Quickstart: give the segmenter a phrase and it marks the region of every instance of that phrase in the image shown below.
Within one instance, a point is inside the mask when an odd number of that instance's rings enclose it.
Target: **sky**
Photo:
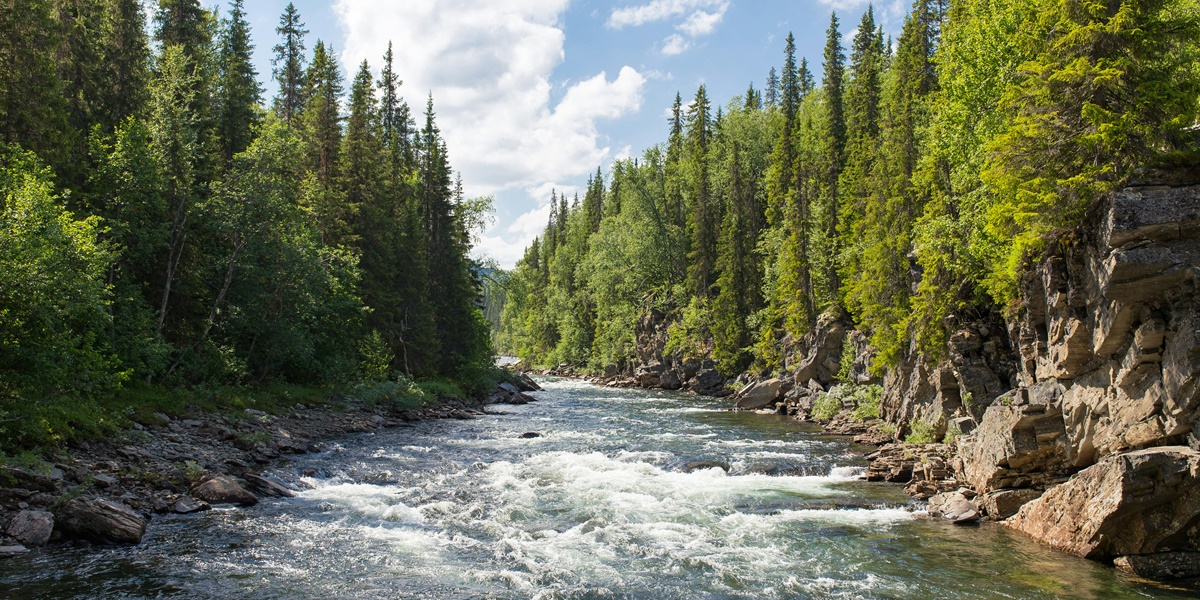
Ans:
[[[546,224],[552,190],[570,195],[583,190],[598,167],[607,174],[614,160],[635,156],[666,139],[669,111],[678,91],[687,103],[702,83],[714,104],[724,105],[752,84],[762,90],[770,69],[783,64],[784,40],[790,31],[796,36],[798,57],[806,57],[818,78],[830,13],[836,10],[847,47],[869,0],[431,0],[293,0],[308,30],[308,52],[319,38],[332,46],[348,79],[365,59],[376,74],[389,41],[394,45],[396,71],[403,82],[400,91],[419,119],[431,93],[438,124],[447,143],[452,167],[461,174],[467,196],[494,196],[495,220],[477,239],[476,255],[510,269]],[[279,41],[275,28],[288,0],[245,0],[255,48],[255,64],[269,100],[277,87],[271,79],[272,47]],[[909,2],[902,0],[875,0],[876,19],[892,37],[898,37]],[[209,0],[203,3],[224,13],[228,4]]]

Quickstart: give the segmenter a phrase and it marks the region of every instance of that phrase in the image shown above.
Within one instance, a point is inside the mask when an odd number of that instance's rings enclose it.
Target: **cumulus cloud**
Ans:
[[[730,5],[730,0],[652,0],[651,3],[614,9],[609,17],[608,26],[613,29],[641,26],[649,23],[667,20],[676,20],[675,29],[682,33],[674,33],[664,39],[660,49],[663,54],[669,56],[681,54],[690,48],[694,39],[712,33],[722,20]]]
[[[603,144],[597,129],[597,120],[617,118],[640,110],[646,77],[627,65],[611,77],[605,72],[571,83],[556,104],[552,102],[552,71],[564,61],[564,33],[561,21],[569,0],[411,0],[386,4],[371,0],[337,0],[334,8],[346,35],[342,62],[351,73],[364,58],[377,70],[389,41],[394,42],[395,69],[404,82],[400,90],[419,118],[427,95],[432,92],[438,123],[447,141],[452,165],[462,173],[466,193],[471,196],[509,191],[531,192],[548,183],[583,177],[612,156],[613,150]],[[499,224],[486,232],[480,247],[496,251],[500,240],[509,254],[531,240],[527,228]]]
[[[664,55],[671,56],[677,55],[683,53],[689,48],[690,44],[688,40],[682,36],[677,34],[673,34],[665,38],[661,51]]]

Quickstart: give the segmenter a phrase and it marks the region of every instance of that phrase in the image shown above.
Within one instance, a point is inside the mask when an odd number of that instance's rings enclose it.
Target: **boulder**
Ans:
[[[5,528],[5,533],[26,545],[35,547],[45,545],[49,540],[54,528],[54,517],[52,513],[46,511],[32,510],[24,510],[15,514],[9,521]]]
[[[294,497],[295,493],[284,485],[271,479],[262,476],[251,474],[244,474],[243,478],[248,484],[251,490],[260,495],[270,497]]]
[[[192,496],[198,499],[214,505],[225,504],[235,504],[241,506],[252,506],[258,503],[259,499],[252,493],[244,488],[235,478],[225,475],[217,475],[193,487],[191,491]]]
[[[1168,552],[1149,555],[1129,555],[1116,558],[1113,564],[1119,569],[1147,579],[1163,580],[1200,578],[1200,552]]]
[[[1200,551],[1200,452],[1187,447],[1161,447],[1112,455],[1073,476],[1066,482],[1050,489],[1040,498],[1024,505],[1006,524],[1056,549],[1093,559],[1177,551]]]
[[[97,541],[131,543],[138,543],[144,534],[147,524],[147,519],[123,503],[96,497],[81,496],[71,500],[55,513],[55,526],[67,536]]]
[[[1067,465],[1067,443],[1062,414],[1056,404],[1062,387],[1053,381],[1027,389],[1016,390],[1004,396],[986,410],[982,422],[961,448],[965,477],[979,495],[1003,488],[1035,487],[1044,484],[1046,478],[1061,471]]]
[[[212,507],[207,503],[189,496],[183,496],[174,502],[170,509],[177,514],[188,514],[208,510]]]
[[[777,378],[772,378],[753,385],[741,395],[736,404],[737,409],[750,410],[757,410],[772,405],[782,397],[783,381]]]
[[[945,519],[957,524],[978,521],[981,515],[978,507],[960,491],[939,493],[930,498],[928,504],[927,513],[932,517]]]
[[[659,377],[659,383],[662,388],[666,390],[678,390],[682,388],[683,383],[678,373],[674,371],[666,371]]]
[[[998,521],[1006,519],[1016,514],[1022,506],[1036,499],[1042,495],[1043,491],[1029,488],[1023,489],[1003,489],[990,492],[977,498],[976,503],[990,520]]]
[[[510,383],[504,382],[499,384],[499,388],[510,393],[511,394],[515,394],[521,391],[518,387]]]
[[[716,371],[712,369],[703,369],[698,372],[696,376],[689,381],[689,389],[694,392],[701,395],[717,395],[724,391],[725,379]]]

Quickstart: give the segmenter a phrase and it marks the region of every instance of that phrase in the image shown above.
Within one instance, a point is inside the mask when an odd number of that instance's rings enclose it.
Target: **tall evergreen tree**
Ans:
[[[306,91],[305,72],[305,49],[304,36],[308,33],[293,2],[289,2],[282,15],[276,31],[283,39],[274,47],[273,74],[280,88],[275,99],[275,111],[287,124],[292,125],[304,109]]]
[[[779,99],[779,91],[780,81],[774,66],[769,71],[765,88],[765,102],[768,107],[774,107],[778,105]]]
[[[844,165],[846,141],[846,129],[843,100],[844,54],[841,44],[841,37],[837,15],[833,12],[828,29],[824,56],[822,89],[824,93],[826,111],[825,162],[825,208],[827,222],[824,233],[828,245],[826,249],[829,261],[826,266],[827,290],[830,299],[835,302],[840,296],[840,284],[836,258],[840,252],[838,241],[838,219],[840,212],[840,202],[838,180]]]
[[[148,100],[150,52],[145,27],[145,14],[138,0],[106,0],[103,33],[104,75],[98,101],[102,126],[106,131],[122,124],[128,117],[142,115]]]
[[[32,0],[20,4],[10,3],[0,6],[0,56],[5,57],[0,63],[0,141],[6,144],[19,144],[22,148],[34,152],[55,170],[62,170],[68,158],[72,135],[67,124],[68,107],[61,80],[57,75],[55,57],[60,43],[59,29],[54,19],[53,6],[50,0]]]
[[[870,189],[869,177],[879,154],[880,105],[884,62],[882,34],[876,27],[873,8],[869,7],[863,16],[854,39],[850,60],[850,77],[845,92],[846,152],[845,170],[839,175],[838,188],[840,199],[838,220],[840,281],[853,276],[861,270],[862,243],[866,242],[861,225],[868,201],[875,191]]]
[[[717,225],[714,221],[719,215],[712,193],[708,160],[709,147],[712,135],[712,119],[705,86],[701,84],[688,111],[686,125],[686,145],[687,159],[690,169],[690,207],[688,215],[688,231],[691,242],[688,258],[688,280],[691,293],[698,298],[707,298],[714,281],[716,264]]]
[[[261,91],[252,62],[253,46],[243,8],[244,0],[234,0],[229,15],[222,23],[217,61],[219,72],[216,94],[218,134],[223,158],[227,163],[236,154],[245,150],[252,140],[255,130],[261,121],[260,113]]]

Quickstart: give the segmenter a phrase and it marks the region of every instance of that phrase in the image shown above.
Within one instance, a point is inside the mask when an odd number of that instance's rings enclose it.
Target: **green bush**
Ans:
[[[935,429],[932,424],[922,421],[916,421],[911,424],[910,432],[904,441],[910,444],[920,444],[933,443],[935,440]]]
[[[829,393],[822,393],[815,402],[811,414],[812,418],[818,420],[830,420],[842,411],[842,401],[832,391]]]
[[[858,422],[864,422],[868,420],[880,418],[880,408],[882,397],[882,387],[878,385],[863,385],[861,386],[854,386],[853,397],[855,401],[855,407],[851,414],[851,418]]]

